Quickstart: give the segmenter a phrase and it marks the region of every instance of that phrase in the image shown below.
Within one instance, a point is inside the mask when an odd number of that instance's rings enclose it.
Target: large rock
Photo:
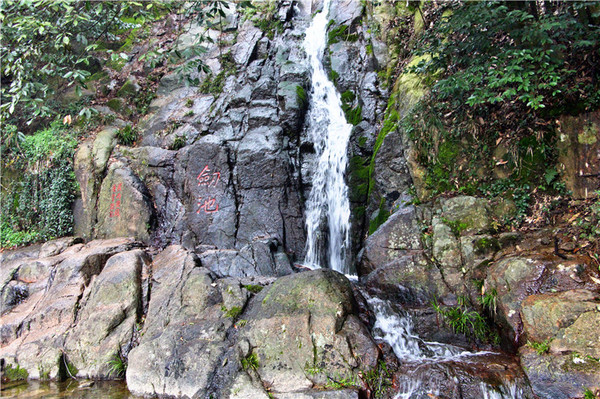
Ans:
[[[215,370],[220,367],[223,361],[222,357],[229,345],[226,340],[227,330],[233,325],[233,321],[226,316],[226,311],[236,307],[240,310],[244,307],[247,293],[241,292],[238,285],[236,296],[234,286],[228,289],[228,283],[223,288],[226,293],[231,292],[232,297],[226,304],[219,285],[215,283],[208,270],[201,267],[196,257],[179,246],[170,246],[154,259],[152,270],[153,282],[151,298],[140,344],[129,353],[129,364],[126,375],[128,388],[136,394],[150,395],[196,397],[203,396],[210,391],[211,378]]]
[[[16,364],[28,371],[30,378],[56,378],[67,375],[66,368],[68,361],[64,356],[63,351],[65,336],[75,323],[82,295],[93,277],[101,272],[111,255],[131,249],[135,244],[131,239],[121,239],[93,241],[86,245],[80,244],[73,245],[57,255],[47,258],[29,259],[19,264],[11,279],[26,284],[29,295],[25,301],[19,303],[1,317],[2,333],[2,345],[0,355],[7,363]]]
[[[586,389],[594,391],[600,389],[600,363],[596,360],[587,358],[576,353],[559,355],[538,354],[531,348],[524,346],[519,351],[522,366],[525,371],[535,393],[540,397],[546,399],[567,399],[575,397],[583,397]]]
[[[96,236],[100,238],[131,237],[147,242],[150,237],[150,231],[153,220],[153,210],[147,189],[141,180],[127,167],[119,163],[111,165],[100,189],[98,204],[98,223],[96,229]]]
[[[595,311],[600,304],[600,296],[596,293],[586,290],[571,290],[558,293],[549,293],[529,296],[521,303],[521,315],[523,322],[525,332],[529,340],[536,342],[540,342],[548,340],[557,336],[561,330],[568,329],[572,327],[577,328],[572,325],[585,313]],[[581,336],[581,339],[586,339],[585,331]],[[591,326],[587,326],[587,330],[594,331]],[[592,348],[594,345],[594,338],[590,343]],[[599,336],[595,334],[596,342]]]
[[[417,213],[417,208],[411,205],[399,207],[382,226],[366,240],[364,248],[359,257],[359,272],[368,289],[372,294],[396,300],[406,304],[425,304],[434,297],[445,297],[449,292],[439,271],[427,258],[423,250],[421,242],[421,233]]]
[[[378,350],[365,328],[355,315],[355,303],[350,283],[342,274],[329,270],[318,270],[280,278],[271,286],[260,293],[244,316],[249,321],[240,333],[242,342],[247,341],[244,356],[255,356],[257,360],[257,371],[262,381],[272,387],[273,392],[293,392],[311,388],[315,383],[323,385],[331,379],[353,378],[360,370],[368,371],[377,365]]]
[[[111,369],[111,363],[121,356],[126,358],[128,352],[131,346],[136,323],[141,318],[142,298],[141,276],[144,263],[145,253],[138,249],[133,251],[123,252],[112,256],[107,262],[101,273],[93,278],[83,294],[80,304],[81,309],[77,314],[75,327],[70,330],[65,342],[65,352],[69,360],[78,371],[77,376],[85,378],[103,378],[117,377]]]
[[[202,265],[215,273],[220,277],[230,276],[235,277],[268,276],[278,277],[293,273],[290,262],[282,247],[278,245],[278,241],[273,239],[267,239],[254,242],[245,246],[240,250],[223,250],[213,249],[202,252],[199,256]]]

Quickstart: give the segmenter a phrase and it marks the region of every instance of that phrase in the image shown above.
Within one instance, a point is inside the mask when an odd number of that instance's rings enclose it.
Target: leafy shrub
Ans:
[[[65,129],[58,120],[48,128],[25,137],[20,145],[21,151],[12,166],[21,174],[20,179],[12,183],[7,190],[2,192],[2,212],[0,216],[1,244],[3,248],[23,245],[40,240],[46,240],[71,234],[73,226],[73,218],[72,207],[77,187],[73,168],[72,159],[77,143],[73,132]]]
[[[492,338],[491,332],[484,317],[475,311],[469,309],[468,305],[468,301],[466,298],[459,296],[457,306],[451,307],[443,307],[438,304],[436,300],[432,300],[432,306],[436,312],[442,316],[444,320],[456,333],[463,334],[468,337],[474,337],[482,341],[486,341]]]
[[[118,141],[120,144],[130,146],[136,142],[138,136],[136,129],[130,125],[126,125],[126,126],[122,128],[118,131],[116,136]]]

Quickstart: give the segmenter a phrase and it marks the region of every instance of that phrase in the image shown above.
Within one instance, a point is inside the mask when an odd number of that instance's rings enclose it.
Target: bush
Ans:
[[[136,140],[138,135],[137,136],[137,131],[130,125],[126,125],[126,126],[122,128],[118,131],[116,136],[118,141],[120,144],[130,146],[135,143]]]
[[[48,128],[25,137],[22,141],[18,155],[14,159],[11,168],[21,175],[20,179],[12,182],[2,194],[2,212],[0,219],[1,240],[0,244],[2,248],[24,245],[41,240],[47,240],[67,235],[72,233],[73,221],[72,205],[74,201],[77,187],[72,161],[77,142],[73,131],[65,130],[58,120]]]

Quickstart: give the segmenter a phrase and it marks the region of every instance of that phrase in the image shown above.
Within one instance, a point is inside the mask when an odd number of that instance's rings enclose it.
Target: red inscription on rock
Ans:
[[[209,169],[208,165],[206,165],[197,177],[198,186],[203,186],[208,189],[216,187],[220,179],[221,175],[219,171],[213,172]],[[208,214],[217,212],[219,210],[219,206],[217,202],[215,197],[208,196],[206,197],[198,196],[198,207],[197,211],[198,215],[201,211]]]
[[[114,184],[112,188],[112,192],[111,203],[109,211],[109,217],[116,217],[120,216],[121,193],[122,189],[122,183],[117,184]]]

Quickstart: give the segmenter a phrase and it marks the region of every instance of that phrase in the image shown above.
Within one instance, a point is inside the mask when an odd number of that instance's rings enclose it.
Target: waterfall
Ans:
[[[334,85],[329,79],[322,63],[322,56],[326,46],[327,28],[330,0],[324,0],[323,9],[314,18],[306,33],[304,48],[309,58],[312,74],[311,103],[308,113],[308,137],[314,143],[318,160],[313,174],[312,187],[306,206],[306,220],[307,238],[305,263],[308,267],[316,268],[325,266],[348,275],[347,253],[349,249],[350,210],[347,186],[344,179],[347,162],[347,147],[352,127],[346,120],[342,110],[340,97]],[[324,220],[328,226],[325,232],[321,227]],[[323,253],[326,253],[327,259],[321,259]]]

